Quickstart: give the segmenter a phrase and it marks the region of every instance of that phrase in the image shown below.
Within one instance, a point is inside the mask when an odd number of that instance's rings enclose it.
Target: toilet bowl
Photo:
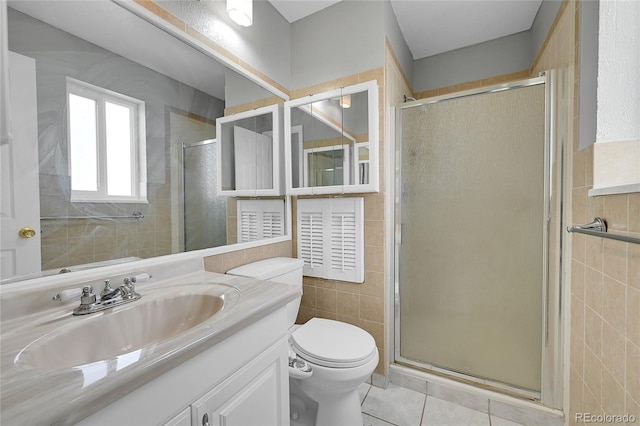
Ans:
[[[373,372],[378,362],[379,356],[375,341],[370,334],[358,327],[342,322],[319,318],[314,318],[302,325],[294,325],[300,303],[300,298],[288,303],[287,310],[290,336],[289,341],[290,413],[292,426],[319,426],[359,426],[363,424],[358,388]],[[272,258],[242,266],[228,271],[227,274],[248,277],[298,286],[302,290],[302,260],[289,258]]]

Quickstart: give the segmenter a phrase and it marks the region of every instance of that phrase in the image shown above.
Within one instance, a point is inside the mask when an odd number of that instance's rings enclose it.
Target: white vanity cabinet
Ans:
[[[130,393],[125,392],[118,400],[78,423],[80,425],[109,425],[120,424],[182,426],[204,426],[208,425],[245,426],[255,425],[268,426],[289,426],[289,395],[286,306],[256,321],[227,338]]]
[[[272,105],[216,119],[217,142],[217,173],[218,195],[234,197],[247,196],[277,196],[285,194],[284,185],[283,122],[282,105]]]
[[[229,378],[191,405],[192,425],[222,425],[231,426],[268,425],[279,426],[288,422],[288,411],[283,413],[281,409],[282,399],[279,391],[282,387],[282,371],[287,369],[282,363],[279,354],[281,348],[277,346],[263,353]]]
[[[191,407],[188,407],[183,410],[176,416],[164,424],[164,426],[191,426],[192,422],[191,421]]]

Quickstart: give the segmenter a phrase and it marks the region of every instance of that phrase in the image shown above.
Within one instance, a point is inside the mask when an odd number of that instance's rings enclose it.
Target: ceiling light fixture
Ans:
[[[252,0],[227,0],[227,12],[230,18],[239,25],[246,27],[252,26],[252,11],[253,7]]]

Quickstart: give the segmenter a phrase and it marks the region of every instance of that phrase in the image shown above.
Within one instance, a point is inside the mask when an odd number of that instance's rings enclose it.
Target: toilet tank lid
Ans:
[[[247,264],[227,271],[227,274],[265,280],[276,277],[303,267],[304,262],[302,259],[282,257],[275,257]]]

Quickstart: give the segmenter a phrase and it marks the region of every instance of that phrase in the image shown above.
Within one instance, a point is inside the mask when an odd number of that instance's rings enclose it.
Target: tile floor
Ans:
[[[391,384],[385,389],[375,387],[365,383],[360,387],[360,391],[364,421],[364,426],[494,426],[519,426],[519,424],[505,419],[458,405],[454,403],[395,385]]]

